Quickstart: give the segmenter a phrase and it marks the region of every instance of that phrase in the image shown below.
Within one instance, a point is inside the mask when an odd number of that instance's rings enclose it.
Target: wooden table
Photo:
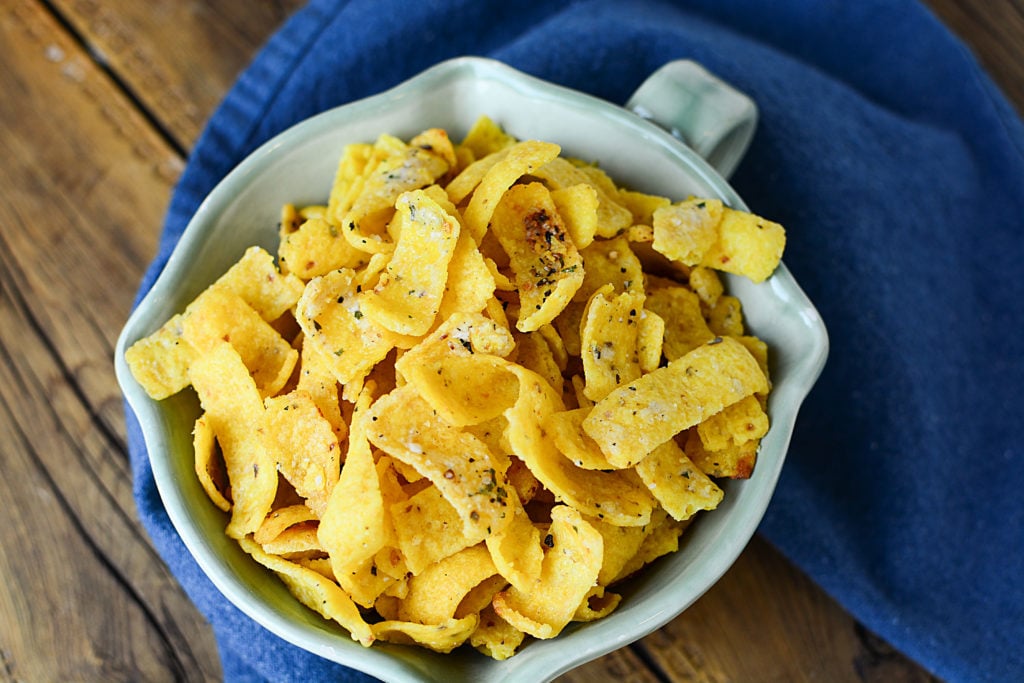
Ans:
[[[212,633],[163,564],[136,520],[120,395],[111,370],[113,348],[142,272],[153,255],[170,192],[207,117],[261,44],[300,3],[217,0],[212,2],[60,0],[0,0],[0,429],[0,511],[0,681],[118,681],[217,680],[221,676]],[[690,610],[645,640],[565,675],[565,681],[920,681],[931,677],[856,622],[763,540],[756,537],[731,572]],[[1021,0],[931,0],[932,7],[971,45],[1020,109],[1024,107],[1024,4]]]

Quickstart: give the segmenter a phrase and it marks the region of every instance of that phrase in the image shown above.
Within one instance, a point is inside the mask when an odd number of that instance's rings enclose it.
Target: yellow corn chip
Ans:
[[[709,329],[717,336],[729,336],[738,337],[744,335],[744,327],[742,309],[740,301],[735,297],[722,294],[710,308],[707,321]]]
[[[193,434],[193,443],[195,455],[195,470],[201,485],[212,502],[221,510],[227,512],[231,510],[231,503],[225,496],[229,486],[228,480],[223,461],[220,457],[216,442],[216,437],[208,419],[205,415],[201,415],[195,422]]]
[[[714,339],[716,335],[709,328],[702,314],[699,297],[693,292],[683,286],[668,286],[655,288],[647,294],[645,305],[664,320],[665,326],[662,349],[665,356],[669,361],[676,360],[690,351]]]
[[[322,218],[315,218],[303,222],[296,231],[286,235],[279,241],[278,258],[282,264],[286,264],[291,274],[305,281],[339,268],[360,268],[370,260],[368,254],[355,248],[342,236],[339,228]]]
[[[551,510],[552,522],[545,540],[548,549],[544,557],[540,579],[531,591],[522,591],[514,586],[497,594],[492,603],[497,614],[517,628],[537,638],[545,639],[557,636],[571,620],[581,602],[595,584],[601,567],[603,548],[602,537],[575,509],[560,504]]]
[[[356,249],[370,253],[389,253],[395,246],[383,231],[399,197],[406,192],[421,189],[436,182],[449,168],[449,163],[441,154],[415,146],[407,146],[404,150],[383,160],[366,179],[352,207],[345,215],[341,223],[341,232]]]
[[[453,618],[462,600],[479,584],[497,573],[489,552],[482,543],[464,549],[439,561],[409,580],[407,595],[399,605],[398,620],[424,624],[442,624]]]
[[[485,579],[468,591],[459,604],[454,614],[455,618],[462,618],[470,614],[478,614],[489,608],[495,594],[510,584],[501,574],[495,574]]]
[[[271,254],[259,247],[250,247],[244,253],[241,259],[213,284],[213,288],[225,290],[240,297],[266,321],[271,322],[293,307],[301,295],[303,287],[302,281],[293,275],[282,275],[275,265]]]
[[[516,360],[518,364],[535,372],[548,381],[552,388],[561,393],[563,383],[561,371],[548,343],[539,332],[515,333],[517,351]],[[518,390],[518,380],[507,371],[503,374],[509,379],[514,387]],[[509,401],[502,410],[510,405],[515,400],[515,394],[511,394]]]
[[[644,289],[644,277],[642,264],[636,256],[625,236],[612,239],[596,241],[581,252],[583,257],[585,276],[582,284],[573,297],[577,301],[586,301],[599,289],[607,284],[613,285],[615,292],[635,292],[642,293]]]
[[[558,211],[564,222],[569,235],[578,249],[583,249],[593,242],[598,228],[598,213],[599,201],[597,191],[593,186],[583,183],[551,191],[551,197]]]
[[[718,227],[723,214],[723,207],[720,200],[712,199],[690,199],[679,203],[659,208],[653,212],[652,221],[654,236],[652,245],[654,250],[673,260],[688,266],[700,265],[718,238]]]
[[[338,480],[340,469],[341,449],[332,425],[322,414],[313,399],[304,392],[296,390],[290,393],[266,399],[263,426],[265,442],[281,473],[318,517],[323,514],[332,490]]]
[[[496,569],[508,582],[524,591],[528,591],[540,577],[543,558],[540,533],[523,507],[518,504],[513,506],[513,520],[500,531],[486,538],[486,546]],[[509,495],[517,495],[515,488]]]
[[[697,429],[691,429],[686,435],[684,449],[687,455],[698,468],[709,476],[719,478],[745,479],[750,477],[753,471],[756,460],[759,441],[754,440],[739,444],[729,444],[718,450],[710,450],[705,448]]]
[[[626,230],[632,222],[632,213],[608,193],[597,178],[591,176],[583,169],[573,165],[570,161],[560,157],[551,160],[531,173],[541,179],[552,190],[562,189],[581,184],[592,186],[597,193],[598,201],[596,236],[604,238],[611,238]]]
[[[472,646],[482,653],[496,660],[505,660],[512,656],[525,639],[525,634],[497,615],[492,606],[480,612],[480,620],[478,626],[469,639]]]
[[[647,564],[664,555],[677,551],[679,546],[679,538],[690,521],[679,522],[669,517],[665,511],[659,508],[653,516],[651,522],[645,529],[645,535],[635,555],[628,560],[619,573],[610,583],[614,584],[633,574]]]
[[[457,162],[454,146],[450,139],[446,130],[439,128],[432,128],[426,130],[412,138],[409,142],[410,146],[427,151],[438,156],[446,162],[451,169]]]
[[[298,358],[298,352],[267,322],[239,296],[221,288],[210,288],[199,296],[188,308],[182,320],[182,338],[199,353],[204,354],[217,345],[227,341],[235,348],[252,375],[262,396],[274,395],[283,387],[290,377]]]
[[[697,426],[698,433],[705,448],[712,451],[719,450],[731,445],[741,445],[761,438],[767,433],[769,426],[768,416],[755,396],[749,396],[713,415]]]
[[[460,619],[452,619],[440,624],[427,625],[401,621],[386,621],[375,623],[371,627],[374,636],[382,641],[409,644],[417,644],[441,653],[448,653],[466,641],[475,630],[479,621],[478,615],[472,614]]]
[[[457,314],[479,313],[485,309],[492,298],[497,285],[492,265],[480,252],[472,238],[467,232],[460,232],[448,267],[449,275],[436,319],[444,321]]]
[[[304,343],[313,346],[337,380],[343,385],[362,378],[394,347],[394,337],[367,318],[360,309],[360,294],[354,271],[343,269],[315,278],[308,283],[296,307],[296,318],[304,333]]]
[[[760,282],[768,278],[779,264],[785,245],[785,232],[782,226],[753,214],[725,208],[717,232],[717,238],[701,259],[701,264],[723,271],[745,276],[755,282]]]
[[[598,586],[607,586],[614,582],[628,563],[634,558],[646,537],[650,533],[653,522],[643,526],[622,527],[611,524],[605,521],[592,517],[586,517],[587,522],[601,534],[603,548],[602,563],[597,580]],[[659,510],[651,516],[655,518],[665,513]]]
[[[560,151],[560,147],[552,143],[531,140],[516,143],[509,148],[507,154],[489,169],[478,184],[464,213],[467,228],[478,243],[488,228],[492,216],[503,194],[523,175],[532,173],[543,165],[556,158]]]
[[[509,331],[480,314],[452,317],[415,348],[404,354],[396,364],[396,369],[440,416],[450,424],[463,426],[482,423],[497,417],[514,402],[518,389],[518,379],[507,371],[508,362],[500,358],[512,350],[514,342]]]
[[[375,639],[372,629],[361,616],[357,607],[341,588],[318,573],[303,566],[264,552],[258,544],[246,538],[238,538],[241,547],[258,562],[275,572],[299,601],[320,614],[325,618],[334,620],[347,630],[353,638],[365,646],[371,645]]]
[[[381,151],[375,145],[366,143],[356,143],[346,145],[341,156],[329,196],[326,213],[327,220],[336,226],[340,226],[345,213],[350,209],[363,184],[368,168],[372,168],[381,159]],[[286,230],[286,225],[282,225],[282,230]]]
[[[308,506],[301,504],[296,504],[273,510],[253,534],[253,540],[262,545],[274,540],[283,532],[290,527],[307,522],[317,521],[317,516]]]
[[[508,147],[475,159],[459,172],[444,189],[454,204],[459,205],[473,192],[490,170],[507,156],[509,152]],[[475,241],[480,241],[477,235],[473,234]]]
[[[620,189],[618,193],[618,201],[632,213],[634,225],[651,226],[654,212],[659,209],[669,206],[672,202],[665,197],[634,191]],[[642,241],[651,241],[652,237]]]
[[[381,326],[396,333],[408,335],[423,335],[432,327],[443,296],[448,277],[448,268],[459,234],[459,222],[421,190],[402,194],[396,201],[397,219],[402,227],[392,258],[382,273],[376,287],[363,293],[360,306],[364,314]]]
[[[561,222],[547,189],[538,182],[525,185],[516,185],[503,195],[494,212],[491,227],[509,258],[520,300],[521,311],[516,326],[522,332],[532,331],[552,321],[573,297],[583,280],[583,261]]]
[[[317,522],[306,522],[289,527],[273,538],[261,544],[264,551],[270,554],[291,560],[306,559],[323,555],[324,550],[317,539]]]
[[[410,384],[376,400],[369,412],[373,424],[368,435],[371,443],[393,457],[412,466],[437,487],[449,503],[459,511],[466,535],[472,536],[482,531],[486,534],[498,532],[511,521],[506,474],[507,462],[494,456],[484,443],[471,434],[459,430],[438,417],[428,403],[419,396]]]
[[[327,362],[312,344],[302,344],[300,354],[300,369],[295,390],[303,392],[315,403],[321,414],[330,424],[340,445],[348,434],[348,425],[342,414],[338,383]]]
[[[718,274],[713,270],[704,266],[696,266],[690,272],[688,282],[689,286],[697,295],[704,306],[709,307],[714,306],[718,299],[724,292],[724,287]]]
[[[526,369],[512,366],[521,381],[518,401],[505,412],[509,423],[507,437],[513,450],[526,464],[537,479],[560,501],[590,516],[598,517],[622,526],[638,526],[648,523],[655,502],[633,471],[603,472],[581,469],[561,454],[542,426],[550,414],[565,410],[561,399],[541,377]]]
[[[597,443],[584,432],[582,425],[583,421],[590,412],[590,406],[552,413],[544,419],[543,426],[560,452],[579,468],[590,470],[609,470],[614,469],[609,463]]]
[[[581,602],[573,616],[572,621],[585,622],[594,621],[605,617],[615,610],[621,601],[621,595],[607,591],[604,586],[599,585],[592,588]]]
[[[436,487],[428,486],[405,501],[394,503],[390,509],[399,548],[403,555],[409,571],[414,575],[418,575],[437,562],[463,549],[477,544],[486,538],[486,530],[476,530],[471,534],[466,534],[459,511],[448,502]]]
[[[585,381],[584,393],[592,401],[599,401],[618,386],[638,379],[641,374],[639,346],[639,324],[643,313],[644,293],[624,292],[616,296],[610,296],[610,285],[595,292],[588,304],[582,326],[581,352]]]
[[[701,510],[711,510],[717,507],[723,497],[723,491],[695,465],[690,460],[672,438],[655,449],[636,465],[636,471],[665,511],[673,518],[679,521],[688,519]]]
[[[273,459],[266,449],[259,434],[263,419],[263,403],[256,385],[237,352],[230,344],[222,342],[197,359],[190,368],[190,378],[205,412],[209,425],[221,446],[231,489],[232,515],[226,531],[229,536],[239,539],[258,529],[271,508],[277,490],[278,476]]]
[[[716,339],[711,343],[703,345],[665,366],[615,390],[595,405],[583,424],[584,429],[601,447],[611,464],[621,467],[636,464],[655,448],[675,435],[750,394],[767,390],[767,381],[753,357],[740,343],[730,338]]]
[[[344,465],[323,512],[318,532],[319,541],[331,558],[333,572],[342,586],[346,587],[349,576],[357,568],[380,551],[389,538],[381,480],[366,435],[366,414],[372,399],[371,392],[365,388],[358,398]]]
[[[637,349],[641,371],[645,373],[651,372],[660,366],[663,355],[663,346],[666,328],[666,322],[661,316],[651,310],[644,309],[639,312],[639,327],[637,337]]]
[[[195,350],[182,337],[182,327],[183,315],[177,314],[165,323],[159,330],[148,336],[139,340],[126,350],[125,359],[134,377],[152,399],[161,400],[179,392],[189,384],[188,369],[196,354]]]
[[[485,115],[478,118],[460,144],[470,149],[478,159],[512,146],[518,141],[507,133],[489,117]]]

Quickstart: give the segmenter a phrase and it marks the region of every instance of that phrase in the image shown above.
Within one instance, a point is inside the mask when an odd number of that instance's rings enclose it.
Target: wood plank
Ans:
[[[38,1],[3,0],[0,9],[0,152],[5,162],[0,168],[0,350],[0,450],[4,464],[3,577],[0,587],[0,639],[5,675],[14,680],[160,680],[172,677],[216,680],[220,666],[209,629],[162,564],[135,520],[120,398],[111,370],[113,345],[145,263],[150,259],[168,194],[182,162]]]
[[[555,679],[560,683],[658,683],[663,680],[657,673],[651,670],[632,648],[622,648],[599,659],[585,664]]]
[[[220,0],[216,2],[180,2],[176,0],[141,2],[134,0],[53,0],[52,6],[74,29],[93,53],[114,72],[181,149],[190,149],[211,114],[240,71],[248,64],[258,48],[285,19],[304,4],[303,0],[278,0],[274,2],[252,2],[248,0]]]
[[[166,199],[182,164],[174,146],[188,149],[223,92],[276,21],[298,3],[275,6],[238,0],[204,3],[55,0],[50,2],[93,52],[81,49],[40,2],[0,2],[0,152],[5,158],[0,175],[0,373],[0,452],[5,470],[0,496],[10,507],[0,546],[0,574],[8,580],[0,588],[0,680],[117,680],[216,679],[218,668],[211,635],[135,526],[124,450],[120,398],[109,371],[112,346],[141,272],[153,251]],[[566,675],[563,680],[927,680],[924,674],[865,632],[757,538],[735,568],[692,609],[635,648],[623,650]],[[1019,105],[1022,101],[1020,0],[988,4],[984,13],[967,0],[930,0],[931,5],[965,29],[982,59]],[[93,60],[98,58],[139,100],[129,102]],[[161,136],[135,109],[142,104],[167,132]],[[656,675],[644,666],[645,658],[660,667]]]

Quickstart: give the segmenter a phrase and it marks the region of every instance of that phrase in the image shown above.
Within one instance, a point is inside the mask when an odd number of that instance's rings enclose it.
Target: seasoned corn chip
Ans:
[[[439,308],[448,278],[448,265],[454,252],[460,229],[459,222],[423,191],[404,193],[396,200],[397,220],[401,226],[396,248],[390,261],[379,277],[377,285],[371,290],[364,292],[360,302],[363,313],[382,327],[399,334],[418,336],[424,334],[432,327]]]
[[[341,448],[331,423],[325,418],[312,398],[304,392],[297,390],[290,393],[266,399],[263,424],[265,442],[282,475],[306,501],[308,506],[319,516],[324,512],[330,495],[339,477]]]
[[[618,386],[638,379],[641,375],[639,344],[639,329],[643,311],[644,293],[623,292],[617,296],[609,296],[612,287],[608,286],[596,292],[588,304],[582,327],[581,352],[585,381],[584,393],[591,401],[598,402]]]
[[[521,312],[515,327],[523,332],[533,331],[550,322],[561,312],[583,282],[583,263],[579,253],[565,229],[547,189],[539,183],[514,186],[503,195],[495,210],[491,227],[509,258],[521,304]]]
[[[752,214],[725,208],[718,229],[717,239],[703,256],[701,263],[712,268],[745,276],[755,282],[760,282],[768,278],[779,264],[785,245],[785,232],[781,225]]]
[[[665,511],[673,518],[679,521],[687,520],[701,510],[711,510],[717,507],[723,496],[722,490],[691,462],[674,440],[670,439],[655,449],[636,465],[636,471]]]
[[[228,488],[228,481],[223,461],[219,456],[215,433],[210,425],[210,420],[203,414],[196,420],[193,433],[193,444],[195,455],[195,471],[202,487],[212,502],[222,511],[227,512],[231,510],[231,503],[224,495]]]
[[[198,395],[209,425],[221,447],[230,484],[230,495],[232,502],[231,519],[225,532],[230,536],[239,540],[259,528],[273,504],[277,489],[278,477],[274,462],[259,435],[263,417],[263,403],[255,383],[237,352],[229,343],[222,342],[197,359],[190,368],[190,380]]]
[[[547,186],[553,190],[563,189],[584,183],[594,188],[598,198],[597,221],[596,236],[603,238],[612,238],[628,228],[632,221],[632,214],[628,209],[617,202],[601,185],[600,181],[590,175],[583,169],[574,165],[566,159],[559,157],[551,160],[531,173],[544,181]]]
[[[525,634],[500,617],[491,606],[480,612],[480,623],[469,639],[472,646],[487,656],[499,661],[507,659],[513,655],[525,639]]]
[[[188,369],[196,355],[196,351],[183,339],[182,314],[177,314],[151,335],[138,341],[126,350],[125,359],[134,377],[153,400],[161,400],[177,393],[189,385]]]
[[[523,175],[532,173],[545,164],[556,158],[560,151],[560,147],[552,143],[537,141],[524,141],[515,144],[509,148],[507,154],[488,170],[477,186],[464,213],[466,224],[471,233],[478,243],[488,228],[488,225],[502,195]]]
[[[460,431],[437,416],[426,401],[416,393],[412,385],[406,385],[378,399],[368,412],[374,424],[368,435],[371,443],[393,457],[409,464],[435,485],[450,504],[458,510],[467,535],[499,532],[511,519],[505,471],[508,465],[493,455],[483,442],[467,432]]]
[[[597,191],[593,186],[583,183],[551,191],[551,196],[560,215],[563,219],[570,237],[578,249],[582,249],[590,245],[594,240],[598,227],[598,213],[599,201]]]
[[[753,440],[762,438],[767,432],[769,427],[768,416],[755,396],[749,396],[708,418],[697,426],[698,433],[706,449],[714,451],[723,449],[731,445],[741,445]]]
[[[723,214],[723,206],[721,201],[712,199],[690,199],[679,203],[657,209],[652,213],[653,249],[670,259],[688,266],[700,265],[718,238],[718,227]]]
[[[489,117],[481,116],[475,122],[463,140],[461,144],[471,150],[476,158],[481,158],[512,146],[518,141],[506,132]]]
[[[550,414],[563,411],[561,400],[544,380],[531,371],[513,366],[521,380],[519,397],[515,405],[506,411],[509,427],[507,436],[514,452],[520,456],[539,481],[560,501],[590,516],[598,517],[623,526],[639,526],[648,523],[655,502],[632,471],[606,472],[587,470],[578,467],[560,453],[541,425]]]
[[[479,621],[478,614],[472,614],[460,619],[451,619],[441,624],[428,625],[394,620],[375,623],[371,627],[374,637],[389,642],[420,645],[441,653],[448,653],[466,641],[475,630]]]
[[[256,543],[246,538],[239,538],[238,542],[255,560],[278,574],[292,593],[301,602],[326,618],[335,620],[351,634],[352,638],[368,646],[376,639],[371,628],[361,616],[356,606],[343,590],[320,574],[299,564],[294,563],[266,552]]]
[[[399,547],[406,562],[408,569],[413,575],[418,575],[437,562],[463,549],[477,544],[487,537],[486,529],[474,529],[467,534],[458,509],[450,504],[436,487],[429,486],[404,501],[394,503],[390,508]]]
[[[482,543],[464,549],[439,561],[409,580],[408,594],[401,602],[398,609],[398,620],[426,624],[442,624],[453,618],[462,600],[477,586],[497,573],[488,550]]]
[[[675,360],[701,345],[713,340],[716,336],[709,328],[702,313],[699,297],[693,291],[681,286],[670,286],[655,289],[649,292],[645,301],[645,305],[663,319],[665,323],[662,351],[669,361]]]
[[[615,390],[595,405],[583,424],[585,431],[599,444],[611,463],[619,467],[626,467],[639,462],[652,450],[677,434],[748,395],[767,390],[767,381],[753,357],[740,343],[729,337],[697,348],[668,365]]]
[[[529,592],[513,587],[496,595],[492,603],[496,613],[512,625],[537,638],[546,639],[558,635],[575,615],[577,609],[596,581],[602,562],[603,544],[601,535],[574,509],[561,504],[552,510],[552,522],[544,542],[549,548],[545,554],[539,582]]]
[[[210,288],[198,297],[187,310],[182,321],[182,338],[199,354],[204,354],[217,345],[227,342],[237,351],[256,383],[261,395],[270,396],[282,389],[290,377],[298,358],[298,352],[267,322],[239,296],[221,288]]]

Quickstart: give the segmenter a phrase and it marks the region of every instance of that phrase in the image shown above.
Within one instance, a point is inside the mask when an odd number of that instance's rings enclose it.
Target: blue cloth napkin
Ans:
[[[491,56],[529,73],[621,103],[652,71],[673,58],[693,58],[753,97],[762,112],[758,133],[732,182],[754,211],[784,223],[789,235],[785,261],[818,307],[831,333],[831,359],[799,418],[789,458],[761,532],[860,620],[933,673],[950,681],[1024,681],[1024,464],[1022,404],[1024,380],[1024,287],[1024,129],[1020,119],[968,52],[928,11],[912,1],[704,0],[621,2],[314,0],[272,38],[230,92],[196,145],[170,206],[159,254],[141,287],[148,289],[199,202],[221,177],[260,142],[312,113],[381,91],[444,59],[466,54]],[[161,554],[217,633],[227,681],[363,680],[362,676],[297,650],[258,627],[226,602],[191,561],[159,502],[138,427],[128,415],[138,509]]]

